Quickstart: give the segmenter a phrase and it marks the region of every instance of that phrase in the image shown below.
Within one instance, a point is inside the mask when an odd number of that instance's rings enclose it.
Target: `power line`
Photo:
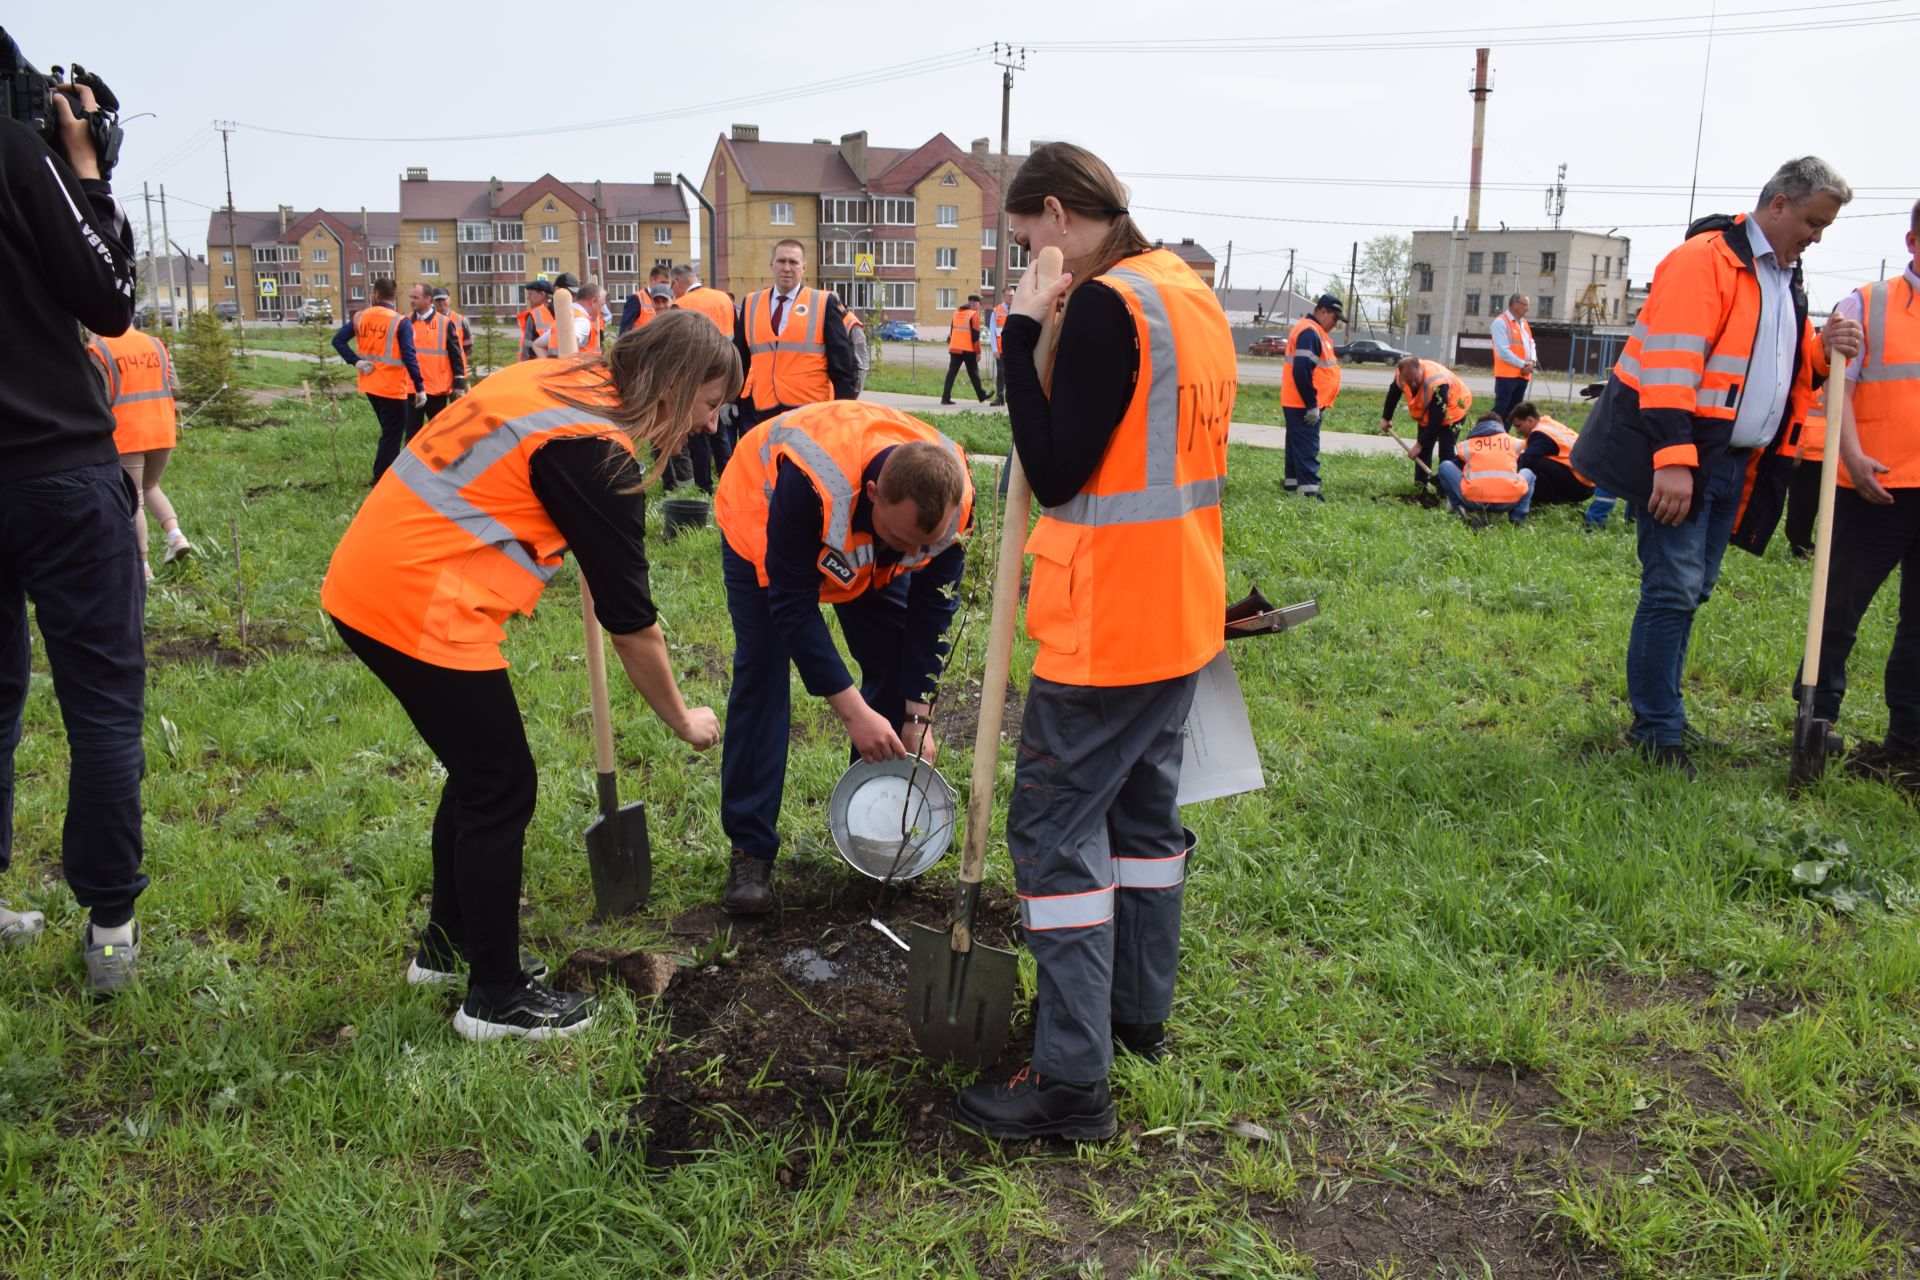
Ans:
[[[1124,171],[1117,175],[1128,179],[1420,190],[1462,190],[1467,184],[1455,179],[1384,178],[1337,178],[1333,177],[1143,171]],[[1696,189],[1690,185],[1640,182],[1619,184],[1581,183],[1576,190],[1595,195],[1669,197]],[[1905,202],[1911,200],[1911,189],[1903,186],[1853,186],[1856,198]],[[1535,192],[1538,184],[1529,182],[1482,181],[1482,190]],[[1699,194],[1725,196],[1749,196],[1756,190],[1750,186],[1698,187]]]

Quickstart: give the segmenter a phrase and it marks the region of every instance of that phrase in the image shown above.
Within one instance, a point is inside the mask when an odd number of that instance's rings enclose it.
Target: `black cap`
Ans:
[[[431,291],[431,297],[433,300],[444,299],[450,299],[450,294],[448,290],[444,288],[436,288]]]
[[[1340,300],[1331,294],[1322,294],[1315,304],[1315,309],[1324,308],[1332,310],[1336,315],[1343,315],[1344,309]]]
[[[554,289],[565,289],[571,292],[577,292],[581,287],[578,279],[570,273],[563,272],[554,279]]]
[[[542,279],[538,279],[528,283],[525,287],[529,291],[539,290],[551,294],[555,287],[552,282]]]
[[[971,303],[977,303],[981,301],[981,296],[978,294],[970,294],[968,300]]]
[[[671,289],[665,285],[652,285],[647,292],[649,297],[672,299],[673,295]]]

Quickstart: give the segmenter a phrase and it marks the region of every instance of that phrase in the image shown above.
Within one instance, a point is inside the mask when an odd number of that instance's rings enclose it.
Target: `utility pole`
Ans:
[[[993,47],[995,65],[1003,69],[1000,150],[996,170],[994,222],[995,252],[992,280],[996,304],[1006,304],[1011,294],[1007,287],[1011,247],[1005,224],[1005,202],[1008,177],[1007,167],[1010,132],[1010,101],[1015,72],[1026,70],[1025,49],[996,42]]]
[[[1479,224],[1486,109],[1486,97],[1492,92],[1488,77],[1490,49],[1482,47],[1476,50],[1475,80],[1471,92],[1475,104],[1471,161],[1470,190],[1467,220],[1467,231],[1478,230]]]
[[[237,126],[231,121],[215,121],[215,127],[222,133],[223,161],[226,183],[226,216],[230,255],[234,269],[236,311],[234,319],[240,353],[244,355],[244,304],[240,290],[241,269],[238,254],[234,199],[232,189],[229,144],[230,133]]]
[[[172,297],[175,288],[174,261],[170,231],[168,224],[166,200],[164,184],[160,184],[160,200],[162,223],[162,246],[167,252],[169,296]],[[181,327],[179,308],[170,305],[171,325],[174,332],[178,333]],[[184,261],[181,267],[189,273],[188,288],[188,310],[191,310],[190,268]]]
[[[1285,321],[1290,325],[1291,321],[1291,301],[1295,291],[1294,286],[1294,273],[1295,249],[1289,248],[1289,264],[1283,288]]]
[[[1352,315],[1358,310],[1360,305],[1357,293],[1357,264],[1358,242],[1353,242],[1350,264],[1349,291],[1348,290],[1346,313],[1343,318],[1347,334],[1351,339],[1353,331]]]
[[[1224,273],[1218,286],[1219,291],[1224,292],[1230,287],[1230,283],[1233,243],[1230,239],[1226,247],[1226,257]]]
[[[1442,322],[1442,362],[1450,366],[1454,363],[1455,331],[1455,322],[1453,313],[1455,292],[1458,279],[1458,256],[1463,238],[1460,233],[1460,220],[1456,215],[1450,235],[1446,291],[1443,299]]]
[[[149,280],[150,298],[157,322],[159,307],[158,285],[154,256],[153,221],[151,195],[147,183],[143,182],[143,199],[145,211],[147,274]]]
[[[185,290],[187,309],[190,316],[194,308],[194,296],[191,279],[192,269],[192,259],[178,244],[169,240],[169,245],[172,252],[179,255],[183,263],[185,279]],[[211,293],[211,286],[209,280],[209,293]]]

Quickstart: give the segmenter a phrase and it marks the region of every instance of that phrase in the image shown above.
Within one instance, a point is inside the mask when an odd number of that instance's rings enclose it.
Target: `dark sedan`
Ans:
[[[1361,339],[1335,347],[1335,355],[1340,361],[1356,364],[1372,362],[1395,364],[1407,357],[1408,353],[1370,339]]]

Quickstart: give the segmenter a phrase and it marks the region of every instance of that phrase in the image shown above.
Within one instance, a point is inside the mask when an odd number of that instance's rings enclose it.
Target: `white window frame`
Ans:
[[[943,271],[952,271],[957,270],[958,249],[947,245],[946,247],[936,247],[936,269]]]
[[[769,223],[773,226],[795,226],[795,203],[790,201],[775,201],[769,203]]]
[[[1537,318],[1544,320],[1554,318],[1555,295],[1549,294],[1542,294],[1538,299],[1540,310]]]
[[[541,272],[549,275],[558,275],[562,270],[560,256],[543,256],[541,262]]]
[[[822,197],[822,222],[827,225],[850,226],[864,225],[867,220],[867,203],[865,199],[854,197]]]
[[[227,273],[224,277],[224,288],[231,290],[235,288],[235,276]]]
[[[494,239],[493,224],[489,221],[458,221],[456,231],[457,240],[461,243],[490,243]]]
[[[325,248],[314,248],[311,254],[311,261],[316,264],[329,262],[329,250]]]
[[[364,301],[366,294],[363,286],[355,285],[350,287],[349,296],[351,301]]]
[[[1540,275],[1557,275],[1557,251],[1543,251],[1541,256]]]
[[[653,242],[656,246],[670,246],[673,242],[673,228],[667,224],[654,227]]]
[[[637,254],[633,252],[611,251],[606,255],[606,269],[609,273],[630,276],[637,274]]]
[[[873,309],[873,293],[874,281],[870,279],[855,279],[851,280],[837,280],[830,283],[830,288],[841,300],[843,305],[855,311],[867,311]]]
[[[320,273],[315,276],[313,284],[317,288],[330,288],[330,273]]]
[[[992,288],[994,284],[993,275],[993,268],[984,266],[981,270],[981,286],[983,290]]]
[[[877,265],[884,267],[901,267],[912,268],[917,266],[917,241],[908,239],[889,239],[877,241]]]
[[[355,261],[350,265],[349,274],[353,277],[363,277],[365,273],[365,264],[360,261]]]
[[[1015,243],[1009,247],[1007,267],[1009,271],[1022,271],[1030,265],[1031,250],[1027,247]]]
[[[495,258],[495,274],[509,274],[524,277],[526,270],[526,256],[524,252],[511,252],[509,253],[496,253]]]
[[[428,277],[438,277],[440,273],[439,268],[439,262],[437,258],[423,258],[419,260],[418,270],[420,275]]]
[[[858,241],[834,238],[828,241],[823,251],[822,265],[845,268],[854,266],[854,255],[873,252],[872,241]]]
[[[606,227],[606,239],[609,244],[631,244],[636,242],[638,224],[630,221],[609,222]]]
[[[892,311],[914,311],[916,307],[916,281],[882,281],[883,310]]]
[[[523,243],[525,239],[524,221],[517,219],[495,221],[493,238],[495,242],[514,243]]]
[[[959,205],[951,205],[941,204],[936,206],[936,226],[943,228],[957,228],[959,224]]]
[[[959,305],[959,289],[951,287],[944,287],[936,290],[936,308],[943,312],[957,310]]]
[[[395,260],[395,245],[371,245],[368,250],[368,259],[371,263],[391,266]]]
[[[1509,260],[1509,255],[1507,251],[1492,251],[1492,267],[1491,274],[1502,275],[1507,273]]]
[[[439,243],[438,234],[438,227],[434,225],[422,225],[417,229],[418,243],[425,244],[435,244]]]
[[[540,241],[544,244],[557,244],[560,238],[558,224],[549,223],[542,226]]]
[[[492,274],[494,269],[494,256],[489,253],[467,253],[462,256],[461,273],[467,275],[481,275]]]
[[[1481,314],[1482,294],[1478,292],[1469,292],[1465,294],[1464,315],[1477,317]]]
[[[653,265],[656,268],[666,269],[670,271],[674,264],[671,258],[655,258]]]
[[[912,197],[885,197],[874,199],[874,221],[876,225],[895,226],[917,226],[917,200]]]
[[[231,250],[221,250],[220,260],[222,265],[234,265],[234,252]]]
[[[997,229],[992,227],[984,227],[981,246],[983,250],[993,250],[997,248]]]

